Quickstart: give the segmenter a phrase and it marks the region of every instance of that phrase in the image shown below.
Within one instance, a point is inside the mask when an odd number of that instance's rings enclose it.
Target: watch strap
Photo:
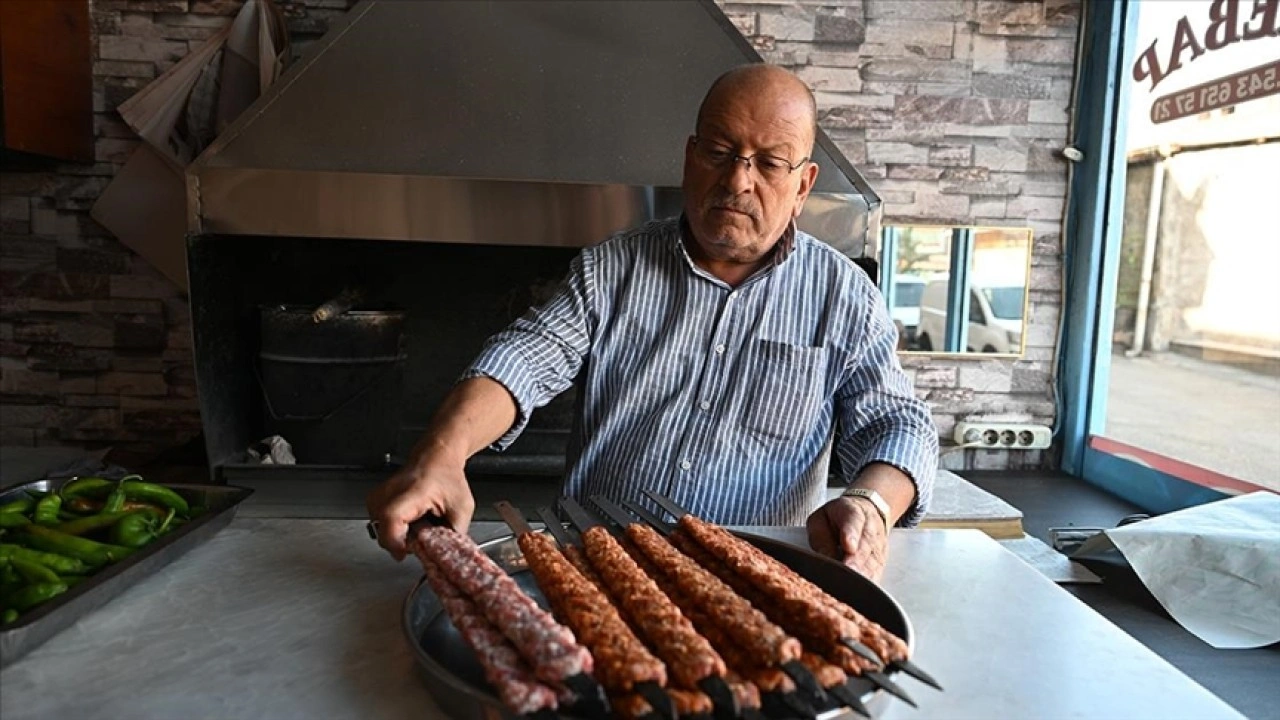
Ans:
[[[891,526],[890,517],[891,510],[888,504],[880,494],[872,489],[851,487],[842,492],[841,497],[850,498],[862,498],[868,500],[875,508],[881,517],[885,525],[886,533],[888,532]]]

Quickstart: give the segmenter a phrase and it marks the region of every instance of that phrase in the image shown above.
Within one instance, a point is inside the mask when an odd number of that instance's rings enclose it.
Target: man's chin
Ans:
[[[731,252],[745,249],[751,245],[751,241],[741,233],[729,231],[723,228],[716,228],[713,232],[708,235],[707,244],[726,252]]]
[[[750,217],[745,215],[731,212],[727,213],[715,213],[714,217],[708,219],[706,223],[709,236],[715,239],[717,244],[725,244],[736,245],[749,244],[750,238],[754,236],[754,226]]]

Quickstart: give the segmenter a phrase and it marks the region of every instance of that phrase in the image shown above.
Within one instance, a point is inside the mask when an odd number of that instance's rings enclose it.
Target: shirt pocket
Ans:
[[[754,360],[748,371],[754,375],[747,384],[743,424],[746,429],[762,436],[782,440],[796,440],[805,437],[811,430],[825,399],[824,387],[827,364],[826,348],[795,345],[771,340],[757,340],[753,349]]]

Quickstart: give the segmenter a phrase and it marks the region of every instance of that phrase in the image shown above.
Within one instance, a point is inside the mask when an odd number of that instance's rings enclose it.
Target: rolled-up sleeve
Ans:
[[[571,385],[581,368],[590,345],[591,330],[590,293],[591,249],[586,249],[572,261],[569,272],[552,297],[540,307],[533,308],[506,328],[488,339],[479,355],[460,378],[488,377],[502,384],[512,396],[517,407],[517,418],[509,430],[490,447],[495,450],[504,450],[517,439],[527,424],[534,409],[545,405]]]
[[[850,483],[870,463],[880,462],[896,467],[910,477],[916,488],[916,500],[899,521],[898,526],[913,527],[919,523],[930,505],[938,461],[938,433],[927,405],[915,395],[914,387],[898,361],[896,354],[896,330],[883,303],[868,285],[864,321],[857,324],[865,329],[863,351],[852,356],[835,397],[838,431],[835,450]]]

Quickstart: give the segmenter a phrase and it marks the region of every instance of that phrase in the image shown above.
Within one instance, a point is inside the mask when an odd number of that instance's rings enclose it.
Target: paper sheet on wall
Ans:
[[[91,216],[183,289],[187,287],[185,260],[186,198],[185,167],[279,77],[290,54],[290,42],[282,13],[272,0],[247,0],[229,24],[117,108],[122,118],[147,146],[139,148],[91,209]]]
[[[1280,642],[1280,494],[1257,492],[1186,509],[1106,531],[1105,535],[1124,556],[1146,587],[1177,622],[1215,648],[1254,648]]]

